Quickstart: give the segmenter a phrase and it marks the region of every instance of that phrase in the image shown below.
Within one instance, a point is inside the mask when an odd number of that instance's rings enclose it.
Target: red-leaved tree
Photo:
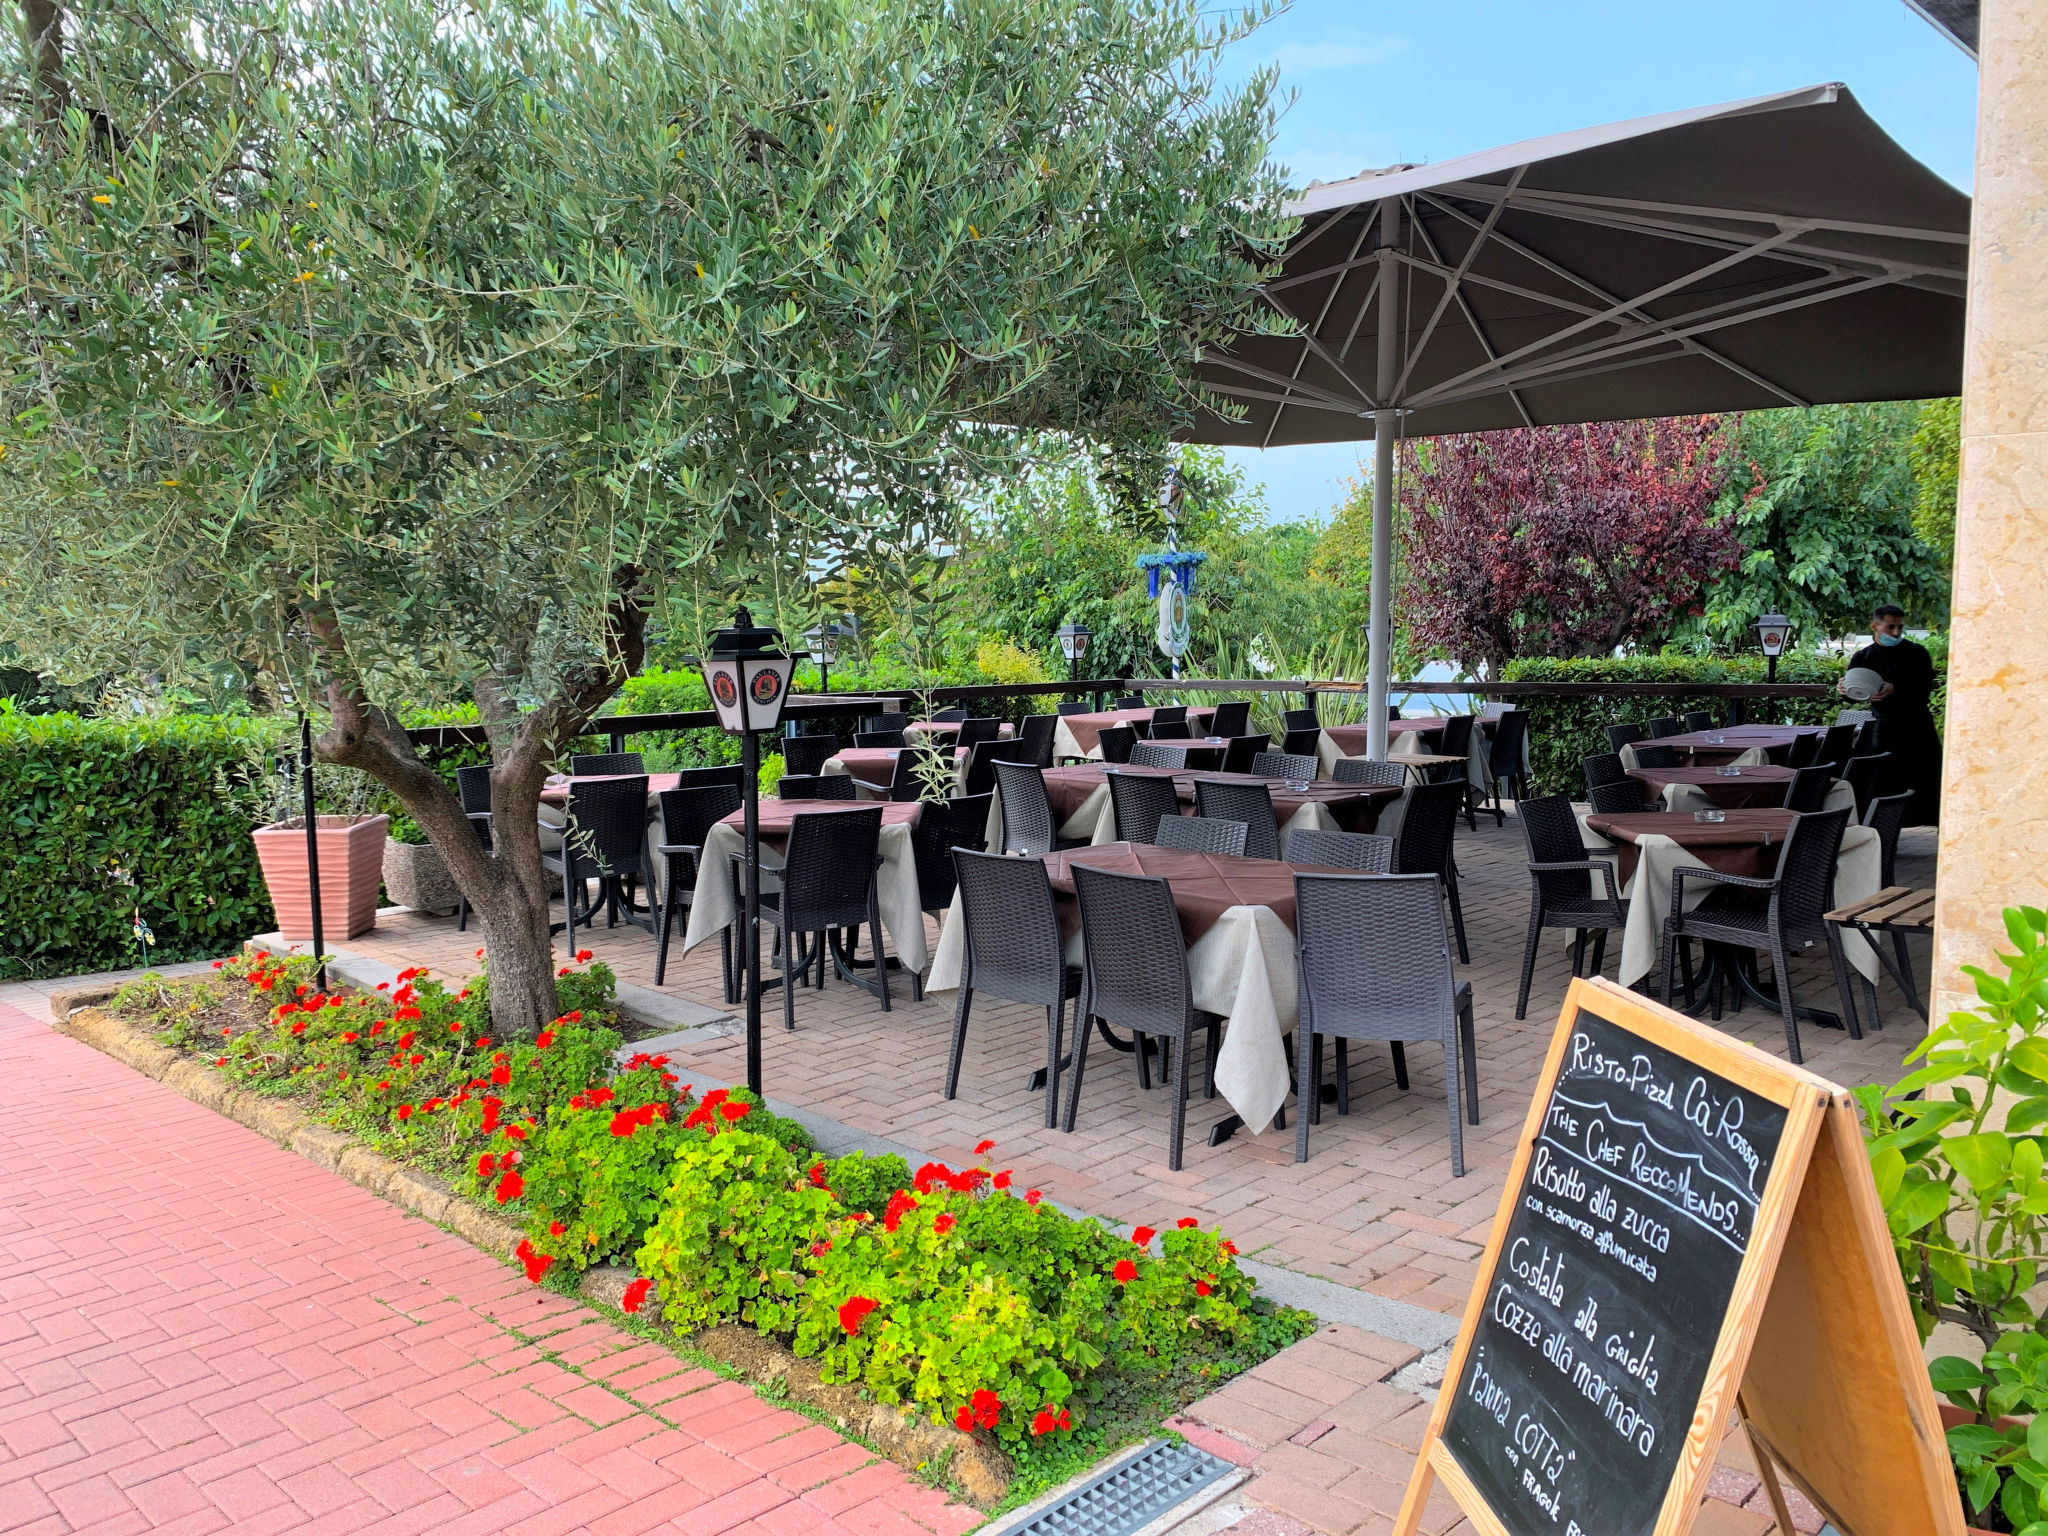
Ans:
[[[1678,618],[1701,611],[1701,589],[1735,567],[1744,551],[1726,521],[1713,519],[1712,506],[1725,483],[1726,420],[1719,417],[1683,417],[1453,435],[1408,446],[1399,493],[1407,524],[1401,603],[1411,649],[1490,677],[1515,656],[1596,656],[1659,637]]]

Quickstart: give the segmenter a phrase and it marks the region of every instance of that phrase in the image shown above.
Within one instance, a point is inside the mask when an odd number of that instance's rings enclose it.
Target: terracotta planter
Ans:
[[[455,912],[459,903],[460,893],[439,852],[430,844],[409,844],[387,839],[383,852],[382,872],[383,884],[392,903],[417,911],[441,914]]]
[[[330,945],[374,928],[389,817],[380,814],[366,817],[318,816],[316,820],[324,941]],[[310,889],[304,828],[272,824],[251,833],[284,940],[304,943],[312,938]]]

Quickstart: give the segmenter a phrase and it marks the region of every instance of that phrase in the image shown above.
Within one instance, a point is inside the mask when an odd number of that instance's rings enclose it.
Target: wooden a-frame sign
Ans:
[[[1849,1095],[1837,1086],[1603,980],[1572,982],[1393,1536],[1414,1536],[1437,1480],[1484,1536],[1680,1536],[1692,1528],[1732,1410],[1742,1418],[1781,1533],[1792,1530],[1775,1469],[1782,1469],[1844,1536],[1963,1536],[1965,1527],[1939,1416]]]

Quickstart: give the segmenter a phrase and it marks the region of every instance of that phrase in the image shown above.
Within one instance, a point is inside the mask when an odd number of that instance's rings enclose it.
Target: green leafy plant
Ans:
[[[1975,1010],[1951,1012],[1906,1058],[1922,1065],[1892,1086],[1860,1089],[1871,1167],[1922,1338],[1940,1321],[1962,1325],[1984,1345],[1981,1362],[1946,1355],[1929,1366],[1935,1388],[1973,1417],[1947,1434],[1964,1496],[1980,1524],[2036,1536],[2048,1536],[2048,1417],[2032,1417],[2048,1407],[2048,1320],[2033,1293],[2048,1246],[2048,1178],[2044,1178],[2043,1142],[2048,1131],[2048,965],[2048,915],[2035,908],[2011,908],[2003,918],[2014,952],[1997,954],[2004,975],[1966,965],[1980,1003]]]

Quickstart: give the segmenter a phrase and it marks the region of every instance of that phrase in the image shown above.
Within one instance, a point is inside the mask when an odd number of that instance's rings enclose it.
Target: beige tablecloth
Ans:
[[[1475,722],[1467,754],[1466,777],[1469,784],[1483,794],[1490,792],[1489,771],[1491,719]],[[1398,763],[1416,755],[1431,755],[1433,733],[1409,730],[1389,733],[1389,760]],[[1333,737],[1327,728],[1319,734],[1317,752],[1320,778],[1333,778],[1335,763],[1342,758],[1361,754],[1344,750],[1349,743]],[[1529,768],[1529,747],[1525,733],[1524,746],[1524,770]]]
[[[1766,747],[1758,746],[1743,751],[1727,759],[1727,765],[1738,766],[1762,765],[1768,762]],[[1640,766],[1635,756],[1635,742],[1623,746],[1619,753],[1624,770],[1633,770]],[[1655,745],[1659,743],[1650,742],[1643,745]]]
[[[1661,798],[1664,809],[1674,812],[1692,812],[1715,808],[1714,803],[1701,786],[1684,783],[1672,783],[1665,786]],[[1855,807],[1854,789],[1845,781],[1837,779],[1831,782],[1821,810],[1828,811]]]
[[[1629,902],[1617,976],[1623,985],[1632,985],[1656,969],[1661,962],[1662,927],[1670,909],[1673,870],[1707,865],[1668,837],[1653,834],[1637,838],[1638,861],[1634,876],[1622,889]],[[1846,830],[1836,864],[1835,904],[1841,906],[1873,895],[1880,889],[1881,847],[1876,829],[1852,825]],[[1845,957],[1867,979],[1876,980],[1878,961],[1866,942],[1853,932],[1842,932]],[[1580,814],[1582,838],[1591,856],[1612,860],[1614,845],[1584,826],[1586,812]],[[1716,887],[1710,881],[1688,881],[1688,911]]]
[[[879,908],[883,926],[893,950],[906,970],[921,971],[929,959],[909,823],[885,824],[880,831],[878,850],[882,863],[878,873]],[[737,921],[738,915],[732,894],[729,856],[744,851],[743,831],[728,822],[713,825],[704,845],[683,945],[684,953]],[[760,856],[764,872],[781,867],[784,855],[763,840]]]
[[[1226,1021],[1215,1074],[1218,1091],[1254,1134],[1265,1132],[1293,1086],[1283,1042],[1298,1023],[1298,993],[1293,933],[1269,906],[1236,906],[1225,911],[1212,928],[1186,950],[1195,1007],[1222,1016]],[[957,990],[964,962],[964,928],[958,894],[946,915],[926,993]],[[1077,930],[1065,947],[1069,964],[1082,964],[1082,939]]]
[[[874,779],[853,774],[846,760],[841,756],[836,755],[824,761],[820,774],[852,776],[856,778],[856,797],[865,800],[887,800],[891,787],[889,783],[878,784]],[[949,792],[955,796],[964,793],[968,754],[965,749],[955,749],[956,766],[953,787]],[[868,754],[873,761],[875,753],[897,752],[903,749],[850,749]],[[894,756],[890,758],[892,782]]]
[[[1095,788],[1072,815],[1055,829],[1057,839],[1068,842],[1085,841],[1092,845],[1117,841],[1114,811],[1107,780]],[[1347,830],[1339,824],[1326,804],[1307,800],[1279,828],[1284,858],[1288,839],[1294,830],[1305,829],[1333,831]],[[1373,835],[1398,837],[1410,794],[1405,788],[1399,798],[1382,806]],[[986,827],[986,851],[999,852],[1003,850],[1004,824],[1000,793],[992,797]]]

